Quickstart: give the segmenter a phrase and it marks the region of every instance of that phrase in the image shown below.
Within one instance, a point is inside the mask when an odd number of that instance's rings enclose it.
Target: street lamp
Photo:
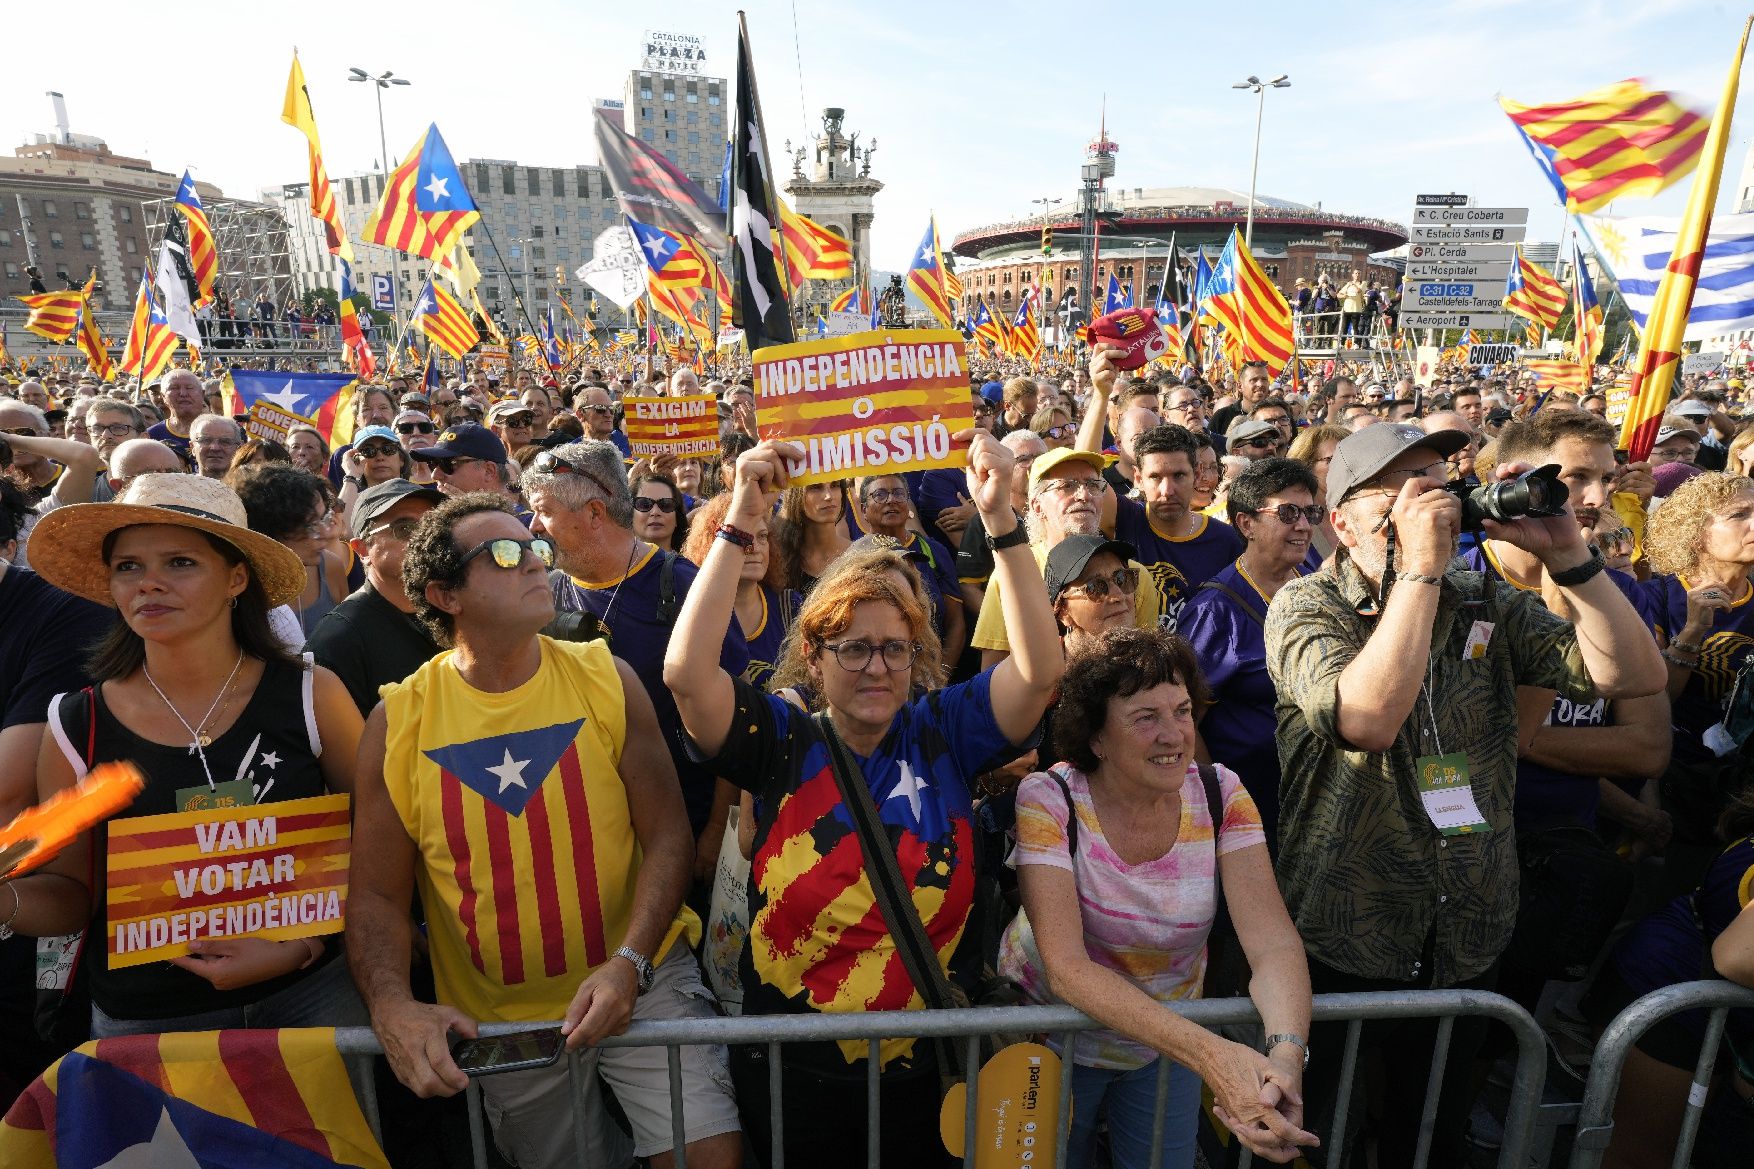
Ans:
[[[385,136],[382,100],[382,92],[391,86],[407,86],[412,83],[404,78],[395,77],[392,71],[386,71],[375,77],[356,67],[351,67],[349,81],[374,84],[377,98],[378,118],[380,125],[380,142],[382,169],[387,176],[389,168],[388,164],[387,141]]]
[[[1265,83],[1255,75],[1250,75],[1244,82],[1234,83],[1232,88],[1252,91],[1258,96],[1257,121],[1251,170],[1251,178],[1245,230],[1245,246],[1252,246],[1252,230],[1255,206],[1255,195],[1262,121],[1264,110],[1264,96],[1266,88],[1289,88],[1290,82],[1287,75],[1281,75]]]

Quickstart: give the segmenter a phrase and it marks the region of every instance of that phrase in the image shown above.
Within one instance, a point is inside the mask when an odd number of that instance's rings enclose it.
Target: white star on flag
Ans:
[[[175,1126],[166,1109],[161,1108],[161,1114],[152,1139],[122,1149],[98,1169],[201,1169],[200,1164]]]
[[[450,196],[448,190],[448,178],[441,178],[435,173],[431,175],[429,183],[423,188],[431,195],[434,201],[448,200]]]
[[[916,775],[907,761],[899,761],[900,779],[888,799],[905,798],[909,804],[913,819],[918,822],[920,818],[920,793],[929,786]]]
[[[662,263],[668,242],[661,237],[655,235],[649,237],[643,241],[643,246],[655,262]]]
[[[929,263],[933,261],[932,247],[928,244],[922,247],[919,258],[922,263]]]
[[[485,769],[500,779],[499,793],[504,793],[507,788],[514,785],[527,790],[528,786],[522,774],[525,767],[529,766],[530,760],[515,761],[510,751],[506,748],[503,763]]]
[[[291,413],[303,415],[303,411],[300,407],[302,399],[294,390],[290,379],[280,390],[270,394],[264,394],[258,399],[281,407]]]

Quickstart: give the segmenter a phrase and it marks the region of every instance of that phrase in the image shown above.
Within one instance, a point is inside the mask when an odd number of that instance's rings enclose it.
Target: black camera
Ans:
[[[1524,473],[1511,480],[1470,487],[1460,481],[1445,485],[1462,503],[1462,529],[1468,531],[1481,531],[1485,519],[1507,522],[1527,517],[1546,518],[1563,516],[1569,492],[1566,486],[1559,480],[1560,464],[1548,464]]]

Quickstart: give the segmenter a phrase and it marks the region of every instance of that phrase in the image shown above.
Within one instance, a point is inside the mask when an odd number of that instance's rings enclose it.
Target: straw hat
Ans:
[[[267,596],[269,606],[287,605],[302,594],[308,582],[304,566],[293,550],[247,527],[246,511],[239,497],[220,481],[194,475],[165,473],[139,475],[116,502],[75,504],[53,509],[31,530],[31,567],[45,580],[71,593],[113,608],[102,543],[110,533],[135,525],[172,525],[202,530],[231,544],[242,553]]]

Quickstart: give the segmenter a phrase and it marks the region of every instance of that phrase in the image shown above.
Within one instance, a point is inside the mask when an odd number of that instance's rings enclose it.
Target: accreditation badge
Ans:
[[[1479,810],[1472,791],[1468,760],[1465,751],[1442,755],[1420,756],[1416,761],[1418,790],[1426,812],[1434,825],[1444,836],[1455,836],[1491,831]]]

